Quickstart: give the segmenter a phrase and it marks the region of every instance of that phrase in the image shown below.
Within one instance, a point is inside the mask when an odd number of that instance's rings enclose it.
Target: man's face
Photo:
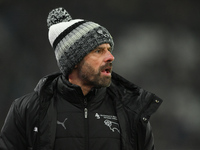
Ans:
[[[84,58],[77,67],[78,67],[78,75],[84,85],[85,85],[93,87],[107,87],[110,85],[111,81],[112,63],[114,59],[114,56],[110,53],[111,49],[110,44],[102,44],[96,48],[87,55]]]

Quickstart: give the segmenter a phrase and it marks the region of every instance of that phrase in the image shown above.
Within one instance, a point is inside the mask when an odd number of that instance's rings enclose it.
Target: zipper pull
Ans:
[[[87,107],[87,98],[85,98],[84,101],[84,106]]]
[[[84,112],[85,118],[89,117],[88,116],[88,109],[86,108],[85,107]]]

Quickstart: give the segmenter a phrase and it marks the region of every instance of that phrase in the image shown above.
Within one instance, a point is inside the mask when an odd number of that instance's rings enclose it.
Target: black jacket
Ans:
[[[57,113],[56,111],[54,97],[56,94],[56,84],[58,84],[57,79],[61,76],[60,72],[55,74],[49,75],[40,80],[40,81],[33,92],[15,100],[11,106],[3,127],[1,131],[0,140],[0,150],[53,150],[55,137],[56,127],[56,117]],[[122,150],[154,150],[154,141],[152,132],[151,127],[149,121],[150,117],[158,108],[163,101],[155,95],[133,84],[115,73],[112,73],[112,82],[111,86],[107,88],[108,93],[114,101],[114,106],[116,110],[118,119],[120,126],[121,130]]]

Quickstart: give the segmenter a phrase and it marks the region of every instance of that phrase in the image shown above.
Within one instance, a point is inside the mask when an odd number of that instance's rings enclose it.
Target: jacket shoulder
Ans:
[[[118,74],[114,72],[112,74],[112,82],[118,89],[123,90],[128,90],[135,93],[135,94],[139,94],[140,87],[136,85],[124,78]]]
[[[26,111],[27,113],[27,109],[29,111],[34,111],[34,109],[35,109],[38,104],[39,106],[39,97],[38,92],[37,92],[33,91],[35,92],[29,93],[14,100],[13,104],[15,109],[16,109],[16,112],[17,110],[19,114],[25,114],[24,112]]]
[[[21,111],[26,111],[30,112],[34,111],[34,109],[38,108],[41,102],[42,103],[45,99],[49,100],[53,92],[53,82],[57,77],[61,75],[60,73],[55,73],[48,75],[44,77],[41,79],[40,80],[34,90],[34,91],[16,99],[13,103],[14,107],[20,112]]]
[[[162,101],[163,100],[153,93],[150,92],[138,86],[127,80],[121,76],[115,73],[112,74],[113,79],[112,80],[111,91],[116,94],[120,97],[120,100],[127,110],[135,114],[143,114],[145,118],[149,119],[152,114],[158,109],[162,102]]]

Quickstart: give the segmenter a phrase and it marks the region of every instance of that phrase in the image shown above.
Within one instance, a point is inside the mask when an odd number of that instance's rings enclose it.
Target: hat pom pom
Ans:
[[[49,14],[47,18],[47,25],[49,29],[52,25],[62,22],[67,22],[73,19],[72,18],[70,15],[64,8],[60,7],[60,8],[53,9]]]

